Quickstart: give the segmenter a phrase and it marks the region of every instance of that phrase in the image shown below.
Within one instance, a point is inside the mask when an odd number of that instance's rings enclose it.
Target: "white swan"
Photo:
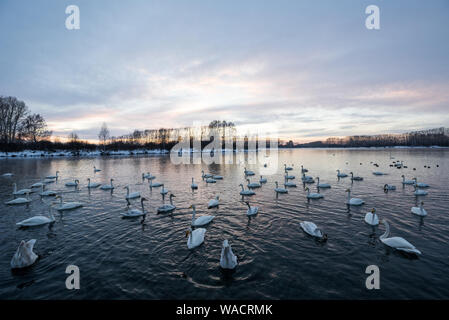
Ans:
[[[412,207],[411,210],[412,213],[420,216],[425,216],[427,215],[427,211],[423,208],[424,202],[421,201],[419,207]]]
[[[56,175],[51,176],[47,176],[46,179],[53,180],[55,179],[58,180],[59,175],[58,177],[59,171],[56,171]]]
[[[303,173],[302,178],[301,178],[304,184],[305,183],[313,183],[315,182],[313,178],[314,177],[308,176],[306,176],[305,173]]]
[[[331,188],[331,185],[327,183],[320,183],[320,179],[319,177],[315,178],[317,179],[317,188]]]
[[[253,172],[253,171],[245,169],[247,168],[245,166],[244,171],[245,176],[252,176],[256,174]]]
[[[219,204],[219,196],[214,197],[216,198],[210,200],[208,204],[208,208],[211,209],[209,208],[217,207]]]
[[[201,171],[202,173],[202,179],[204,180],[206,178],[211,178],[214,176],[211,174],[205,174],[203,170]]]
[[[74,187],[72,186],[77,187],[79,184],[79,180],[75,180],[71,182],[68,182],[64,185],[68,187]]]
[[[32,239],[26,242],[23,240],[20,242],[19,246],[12,259],[10,263],[12,269],[16,269],[28,267],[35,263],[38,257],[33,251],[34,246],[36,242],[36,239]]]
[[[219,175],[213,175],[212,178],[216,180],[222,180],[223,178],[223,176]]]
[[[366,213],[365,217],[364,219],[366,223],[372,226],[375,226],[379,224],[379,220],[378,215],[375,213],[376,211],[374,207],[371,212]]]
[[[152,173],[148,172],[145,174],[146,173],[142,173],[142,177],[143,181],[145,179],[152,180],[156,178],[156,176],[150,174]]]
[[[373,175],[379,176],[384,175],[386,174],[381,172],[376,171],[372,173],[374,174]]]
[[[294,169],[291,167],[287,167],[286,163],[285,165],[284,163],[284,170],[286,171],[290,171]]]
[[[17,190],[17,186],[16,183],[13,183],[13,195],[24,195],[28,193],[32,193],[32,190],[30,189],[25,189]]]
[[[349,176],[345,173],[341,173],[340,170],[336,170],[337,172],[337,177],[342,178]]]
[[[110,180],[110,184],[109,185],[107,184],[101,186],[100,189],[105,190],[113,190],[115,188],[113,184],[114,179],[111,178]]]
[[[300,222],[300,225],[303,230],[308,234],[314,237],[324,241],[328,239],[327,234],[324,234],[313,222],[303,221],[305,222]]]
[[[212,178],[206,178],[205,182],[206,180],[206,183],[216,183],[216,180]]]
[[[322,194],[318,193],[311,193],[309,188],[308,187],[304,189],[306,190],[304,191],[307,191],[307,198],[310,199],[317,199],[324,198],[324,196]]]
[[[151,190],[153,187],[157,188],[155,187],[159,187],[163,186],[163,183],[156,182],[154,183],[153,184],[152,180],[148,180],[150,181],[149,186]]]
[[[126,199],[130,199],[139,198],[141,196],[140,193],[141,192],[134,192],[130,193],[129,188],[129,186],[125,186],[124,189],[128,190],[127,191]]]
[[[402,184],[405,185],[412,185],[416,182],[413,180],[405,180],[405,176],[404,175],[400,176],[402,177]]]
[[[75,209],[83,206],[83,204],[79,202],[71,202],[63,203],[63,200],[61,195],[59,195],[55,198],[59,199],[58,198],[60,199],[59,204],[60,202],[60,206],[56,208],[56,210],[61,211],[63,211]]]
[[[195,183],[194,182],[194,178],[192,177],[191,189],[198,189],[198,185]]]
[[[232,249],[228,242],[228,240],[224,240],[223,243],[220,260],[220,267],[224,269],[230,269],[230,270],[234,269],[237,265],[237,259],[236,255],[233,254]]]
[[[44,184],[41,188],[41,192],[40,195],[41,197],[48,196],[56,196],[57,194],[57,192],[52,190],[49,190],[45,191],[45,187]]]
[[[419,188],[429,188],[430,186],[428,184],[424,183],[420,183],[418,182],[416,177],[412,179],[414,180],[414,184],[415,185]]]
[[[287,180],[291,180],[295,179],[295,176],[293,175],[288,175],[288,173],[289,172],[285,171],[285,177]]]
[[[45,184],[42,182],[38,182],[33,184],[29,187],[32,188],[38,188],[43,187],[41,186]]]
[[[242,190],[240,191],[240,195],[245,196],[250,196],[255,195],[255,192],[251,190],[244,190],[244,188],[243,184],[238,185],[240,186]]]
[[[288,193],[288,190],[284,188],[280,188],[278,185],[278,183],[279,182],[275,181],[276,188],[274,190],[277,194],[282,193]]]
[[[52,213],[52,208],[50,205],[49,209],[49,213],[48,217],[40,215],[31,217],[15,224],[18,226],[21,227],[28,227],[39,226],[54,223],[55,219]]]
[[[29,193],[26,193],[26,198],[17,198],[7,202],[5,202],[5,204],[10,205],[14,205],[27,204],[31,202],[31,199],[29,197]]]
[[[396,190],[396,186],[387,184],[385,184],[383,190],[384,188],[384,191]]]
[[[246,179],[248,184],[247,185],[248,188],[260,188],[261,186],[261,184],[259,183],[252,183],[251,184],[250,179]]]
[[[357,176],[354,177],[354,176],[353,172],[350,172],[351,176],[351,180],[354,181],[363,181],[363,177]]]
[[[252,216],[257,214],[258,212],[258,207],[255,206],[251,207],[248,201],[245,201],[245,202],[248,207],[247,214],[246,212],[247,216]]]
[[[173,197],[177,197],[173,194],[170,194],[169,200],[170,198],[170,204],[165,204],[159,207],[158,206],[157,212],[160,213],[169,213],[175,210],[176,208],[176,207],[173,203]]]
[[[428,192],[427,191],[418,189],[416,185],[414,185],[414,195],[417,196],[424,196],[428,194]]]
[[[130,204],[128,200],[128,209],[126,212],[122,213],[121,214],[123,218],[131,218],[143,216],[146,216],[147,212],[144,207],[144,201],[147,201],[147,199],[143,197],[140,199],[142,210],[136,209],[137,208],[129,209]]]
[[[199,246],[204,242],[204,238],[206,231],[207,230],[203,228],[199,228],[192,231],[192,228],[189,228],[186,233],[187,238],[188,236],[187,245],[188,249],[193,249]]]
[[[359,206],[364,204],[364,201],[362,199],[358,198],[351,198],[351,191],[352,190],[348,189],[346,191],[348,194],[346,204],[354,206]]]
[[[102,169],[97,169],[94,165],[94,172],[100,172],[101,170]]]
[[[388,223],[385,219],[381,219],[386,229],[385,233],[382,235],[380,237],[381,242],[388,246],[398,250],[403,251],[409,253],[414,253],[420,255],[421,253],[418,249],[402,237],[394,237],[388,238],[390,232],[390,228]]]
[[[267,179],[262,177],[262,176],[261,174],[259,182],[260,184],[265,183],[267,183]]]
[[[289,182],[286,176],[284,178],[284,187],[297,187],[297,185],[293,182]]]
[[[164,184],[162,184],[162,187],[160,193],[161,195],[165,195],[170,191],[164,187]]]
[[[301,167],[301,173],[305,173],[308,172],[308,169],[304,168],[302,164]]]
[[[191,205],[189,208],[193,209],[191,224],[191,226],[196,227],[198,227],[206,225],[210,223],[215,217],[216,216],[207,215],[199,217],[195,219],[196,215],[196,209],[195,205]]]
[[[90,189],[92,188],[96,188],[100,186],[102,184],[98,183],[91,183],[91,179],[89,177],[87,180],[88,182],[88,186],[86,187]]]

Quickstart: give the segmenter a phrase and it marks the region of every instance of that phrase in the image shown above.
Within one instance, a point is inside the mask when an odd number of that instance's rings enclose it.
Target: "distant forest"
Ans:
[[[220,137],[222,147],[225,148],[225,140],[231,139],[233,150],[237,148],[236,128],[234,122],[214,120],[208,126],[176,128],[167,128],[140,130],[135,130],[131,133],[119,136],[112,136],[105,122],[99,130],[97,144],[80,139],[76,132],[71,132],[66,138],[54,137],[48,128],[45,120],[42,115],[32,113],[23,101],[19,100],[15,97],[6,97],[0,96],[0,152],[15,152],[27,150],[55,151],[59,150],[80,151],[91,151],[100,150],[106,154],[110,151],[131,150],[143,149],[150,150],[158,149],[169,150],[184,137],[189,137],[192,146],[193,140],[201,141],[201,149],[213,141],[213,132]],[[371,136],[352,136],[344,138],[329,138],[324,141],[319,141],[303,144],[295,144],[291,141],[284,143],[279,140],[279,147],[289,148],[344,147],[378,147],[401,146],[444,146],[449,147],[449,131],[446,127],[436,129],[399,134],[387,134]],[[243,141],[243,148],[248,150],[248,137],[238,138]],[[260,147],[257,140],[255,147]]]
[[[413,146],[434,146],[449,147],[449,129],[441,127],[441,128],[411,132],[402,134],[385,134],[369,136],[352,136],[341,138],[329,138],[324,141],[318,141],[302,144],[295,144],[291,141],[281,146],[287,148],[313,148],[324,147],[328,148],[373,147]]]

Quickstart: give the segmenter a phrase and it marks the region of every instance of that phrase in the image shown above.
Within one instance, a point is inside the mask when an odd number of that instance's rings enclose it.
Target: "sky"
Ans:
[[[403,132],[449,125],[449,0],[424,1],[376,0],[258,1],[254,0],[110,1],[0,0],[0,96],[15,96],[26,103],[32,112],[43,114],[55,136],[65,137],[74,130],[82,139],[96,139],[102,123],[106,122],[112,135],[121,135],[137,129],[154,129],[162,127],[182,127],[208,123],[214,119],[232,121],[239,126],[275,127],[281,139],[303,142],[338,136]],[[380,7],[380,30],[368,30],[365,26],[365,8],[372,4]],[[80,30],[65,29],[67,5],[77,5],[80,10]]]

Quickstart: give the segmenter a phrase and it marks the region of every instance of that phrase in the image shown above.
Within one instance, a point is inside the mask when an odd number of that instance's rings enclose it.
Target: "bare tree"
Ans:
[[[33,114],[28,116],[21,122],[20,131],[20,136],[30,140],[35,143],[40,139],[48,138],[53,133],[47,129],[47,125],[44,118],[39,114]]]
[[[0,139],[2,142],[9,143],[15,142],[19,127],[21,122],[24,118],[28,112],[28,108],[23,101],[21,101],[14,97],[0,97]]]
[[[77,134],[75,133],[77,132],[73,132],[68,135],[68,140],[69,138],[70,143],[75,144],[73,143],[77,143],[79,142],[79,138]]]
[[[108,128],[105,122],[103,122],[102,126],[98,135],[99,139],[103,144],[103,150],[105,150],[107,140],[109,139],[110,135]]]

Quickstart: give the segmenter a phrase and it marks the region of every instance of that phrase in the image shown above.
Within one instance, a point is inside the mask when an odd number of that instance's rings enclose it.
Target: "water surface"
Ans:
[[[173,165],[168,156],[38,159],[0,159],[0,173],[12,172],[16,175],[11,178],[0,177],[0,298],[5,299],[381,299],[449,299],[449,293],[449,211],[448,186],[449,150],[419,149],[393,150],[391,160],[389,150],[280,150],[278,163],[279,169],[250,199],[251,204],[259,206],[259,215],[248,220],[245,206],[241,201],[238,184],[245,182],[243,172],[244,166],[258,173],[259,166],[236,161],[232,164]],[[32,194],[33,202],[28,206],[5,206],[3,202],[12,199],[12,183],[16,182],[19,188],[24,188],[48,175],[53,175],[57,169],[60,173],[60,179],[46,188],[63,192],[64,201],[80,201],[85,204],[82,208],[56,215],[56,221],[53,225],[21,230],[16,228],[16,222],[38,214],[48,214],[48,205],[36,194]],[[375,206],[379,215],[390,222],[392,236],[402,236],[424,253],[418,258],[408,257],[385,247],[377,238],[384,232],[383,226],[373,229],[363,222],[364,214]],[[185,234],[191,220],[190,204],[196,204],[198,215],[213,214],[217,216],[207,228],[205,243],[193,251],[187,250]],[[34,250],[41,256],[34,266],[21,272],[12,272],[9,264],[20,240],[38,239]],[[125,220],[119,215],[126,210],[126,184],[133,191],[140,191],[148,200],[147,209],[151,212],[143,225],[139,219]],[[148,171],[157,176],[156,181],[161,182],[176,195],[175,203],[178,208],[173,215],[155,215],[156,208],[163,203],[158,189],[150,190],[147,182],[142,181],[141,174]],[[321,189],[324,199],[308,202],[300,178],[300,164],[309,169],[308,174],[332,185],[330,190]],[[229,239],[240,264],[233,274],[224,274],[218,266],[223,239]],[[274,181],[283,181],[283,163],[294,165],[289,174],[296,176],[297,188],[290,188],[288,194],[275,196]],[[326,243],[319,243],[302,232],[298,224],[305,220],[315,222],[330,237]],[[402,187],[401,174],[430,184],[429,195],[416,199],[411,186]],[[68,264],[78,265],[81,273],[81,290],[65,289],[65,270]],[[381,274],[381,290],[365,289],[366,267],[373,264],[379,266]],[[88,191],[86,187],[88,176],[96,182],[107,183],[114,177],[116,187],[113,192],[96,189]],[[352,188],[353,196],[365,199],[366,205],[349,210],[345,204],[347,188]],[[423,219],[411,214],[409,209],[423,199],[429,215]],[[224,176],[224,180],[208,185],[201,180],[201,170]],[[351,183],[349,178],[337,180],[336,169],[364,177],[364,181]],[[207,202],[217,195],[221,196],[219,208],[207,210]],[[65,187],[65,183],[76,178],[81,181],[79,191]],[[398,158],[409,168],[399,169],[388,166]],[[397,190],[385,193],[382,186],[386,183],[397,185]],[[192,192],[190,188],[191,177],[195,177],[200,189]],[[384,176],[373,176],[373,170],[388,173]],[[93,174],[93,165],[103,170]],[[132,200],[132,206],[139,206],[139,200]]]

